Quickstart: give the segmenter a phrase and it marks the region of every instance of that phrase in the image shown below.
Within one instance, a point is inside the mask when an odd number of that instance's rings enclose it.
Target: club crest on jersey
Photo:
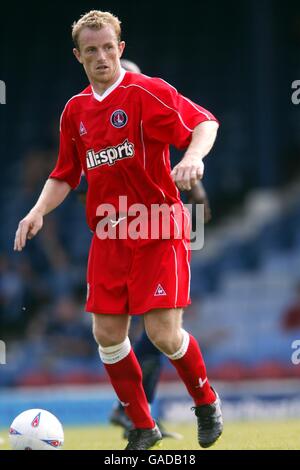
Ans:
[[[112,125],[117,128],[119,128],[123,127],[127,124],[128,118],[126,114],[123,110],[119,109],[112,113],[110,120]]]
[[[38,413],[38,414],[33,420],[31,424],[32,427],[37,428],[39,426],[40,422],[40,417],[41,413]]]

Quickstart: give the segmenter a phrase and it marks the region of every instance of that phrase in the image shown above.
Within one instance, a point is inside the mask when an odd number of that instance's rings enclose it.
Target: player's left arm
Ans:
[[[204,121],[197,125],[193,131],[192,138],[183,158],[172,170],[171,175],[179,190],[191,190],[192,187],[195,186],[198,180],[202,179],[204,171],[203,159],[210,151],[215,141],[219,125],[216,121],[212,120],[208,121]]]

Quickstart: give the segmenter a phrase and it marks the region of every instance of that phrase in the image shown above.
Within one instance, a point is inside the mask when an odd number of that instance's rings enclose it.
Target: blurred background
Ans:
[[[292,0],[233,0],[213,2],[187,0],[183,3],[123,1],[98,1],[46,2],[39,8],[29,1],[19,5],[1,5],[0,54],[0,79],[6,83],[7,103],[0,106],[0,191],[1,213],[0,252],[0,339],[6,343],[6,364],[0,364],[0,426],[7,426],[18,412],[35,406],[44,407],[58,414],[65,424],[107,421],[114,397],[98,355],[91,332],[91,318],[84,310],[85,294],[85,274],[90,233],[85,223],[84,209],[74,193],[52,214],[46,217],[44,230],[19,254],[13,253],[13,239],[18,222],[32,206],[56,161],[58,146],[58,121],[66,101],[86,87],[86,76],[72,55],[71,24],[82,14],[92,9],[108,10],[120,17],[127,46],[124,57],[136,62],[147,75],[161,77],[173,84],[180,92],[213,112],[221,122],[218,140],[206,163],[204,182],[211,204],[212,220],[206,228],[204,250],[193,252],[191,290],[193,303],[185,315],[185,328],[192,331],[200,341],[210,377],[222,396],[227,420],[300,417],[300,364],[294,364],[300,356],[291,346],[300,338],[300,106],[292,103],[292,82],[300,78],[300,3]],[[186,419],[186,395],[170,365],[165,360],[155,411],[168,420]],[[174,151],[174,162],[182,156]]]

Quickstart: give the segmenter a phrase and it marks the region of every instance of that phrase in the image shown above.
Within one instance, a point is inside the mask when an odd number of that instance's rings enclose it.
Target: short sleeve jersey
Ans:
[[[193,130],[199,123],[216,119],[210,112],[178,93],[176,89],[160,78],[153,78],[140,74],[131,73],[121,69],[121,74],[118,80],[101,96],[95,93],[90,85],[83,92],[71,98],[67,103],[61,117],[60,136],[60,148],[57,164],[49,177],[65,181],[74,189],[79,184],[82,171],[86,176],[88,187],[86,208],[88,224],[93,231],[97,223],[97,209],[100,204],[111,204],[118,209],[119,196],[126,196],[128,206],[140,202],[148,207],[152,204],[166,204],[171,205],[180,201],[180,195],[170,175],[171,171],[169,145],[173,145],[179,149],[185,149],[190,143]]]

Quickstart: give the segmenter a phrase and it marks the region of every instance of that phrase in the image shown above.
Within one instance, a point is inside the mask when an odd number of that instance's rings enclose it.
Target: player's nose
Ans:
[[[96,58],[99,63],[99,65],[103,65],[103,63],[105,59],[105,53],[103,49],[102,48],[98,48],[97,51]]]

